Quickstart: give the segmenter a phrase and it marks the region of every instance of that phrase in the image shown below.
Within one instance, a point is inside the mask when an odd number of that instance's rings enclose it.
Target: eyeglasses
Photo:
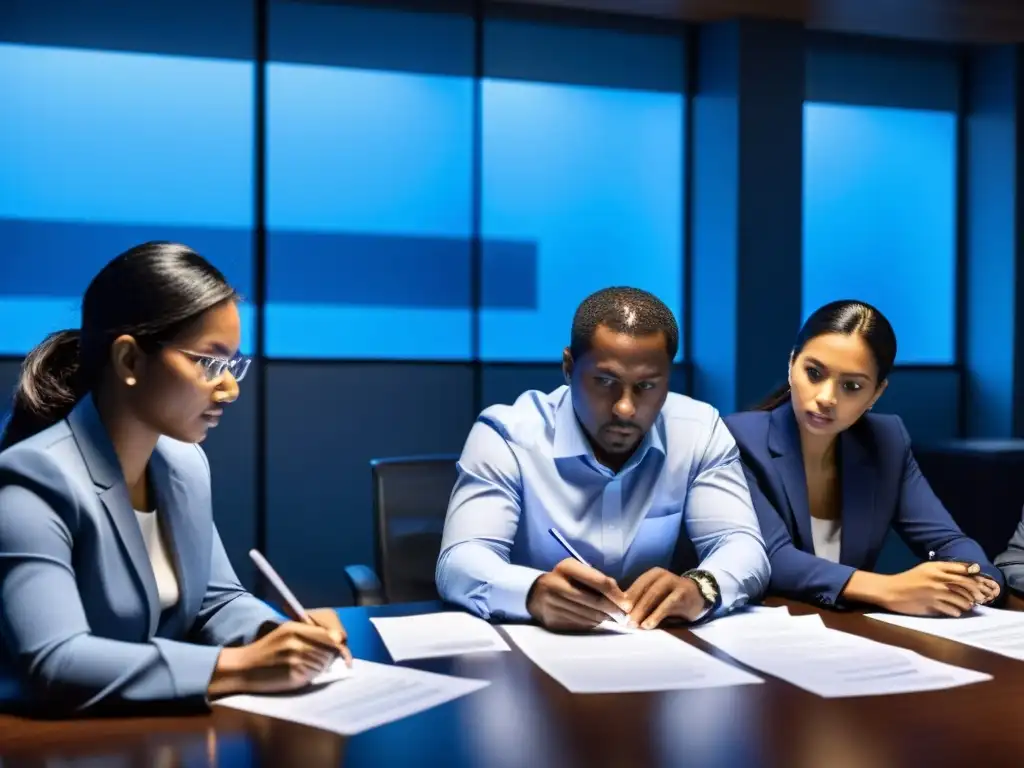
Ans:
[[[251,358],[238,354],[231,358],[227,359],[198,354],[188,350],[175,348],[180,352],[195,361],[202,370],[207,381],[214,381],[223,376],[225,372],[230,372],[236,381],[241,381],[245,376],[251,363]]]

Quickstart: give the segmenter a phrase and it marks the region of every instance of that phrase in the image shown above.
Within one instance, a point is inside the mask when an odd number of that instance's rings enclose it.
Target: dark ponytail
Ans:
[[[790,396],[790,387],[788,383],[782,385],[775,390],[756,406],[756,410],[772,410],[786,402]]]
[[[205,312],[218,304],[239,298],[222,274],[200,255],[182,244],[151,242],[137,246],[114,258],[93,279],[87,289],[82,303],[82,330],[62,330],[51,334],[24,359],[11,413],[0,440],[2,450],[58,422],[67,416],[78,402],[98,385],[107,362],[111,343],[122,334],[131,335],[145,352],[149,352],[177,336]]]
[[[886,380],[895,361],[897,346],[895,333],[887,318],[876,308],[864,302],[852,300],[841,300],[824,305],[810,315],[799,331],[791,353],[791,360],[795,359],[809,341],[819,336],[832,333],[847,335],[856,333],[864,339],[874,358],[878,372],[878,384]],[[788,383],[778,388],[756,406],[755,410],[772,410],[786,402],[791,395]]]
[[[0,451],[66,417],[75,405],[87,392],[81,373],[80,359],[81,351],[81,333],[77,330],[63,330],[49,335],[27,355],[22,364],[18,384],[14,394],[11,413],[0,444]]]

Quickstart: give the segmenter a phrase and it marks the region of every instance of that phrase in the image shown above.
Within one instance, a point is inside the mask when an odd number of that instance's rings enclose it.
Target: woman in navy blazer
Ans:
[[[181,244],[147,243],[116,257],[94,278],[84,296],[81,329],[53,334],[27,356],[0,454],[0,667],[16,674],[29,701],[48,713],[95,712],[147,704],[206,704],[211,696],[289,690],[305,685],[340,655],[350,661],[343,628],[334,610],[314,611],[312,623],[288,622],[243,589],[231,567],[213,521],[209,466],[198,444],[218,421],[224,405],[234,400],[250,361],[238,354],[240,324],[236,294],[215,267]]]
[[[884,391],[896,354],[896,338],[888,321],[875,307],[852,300],[828,304],[811,315],[799,332],[789,360],[789,382],[756,411],[734,414],[725,420],[738,445],[772,566],[771,591],[835,608],[850,602],[871,604],[904,614],[958,616],[975,605],[995,601],[1004,587],[1003,577],[978,544],[963,534],[926,482],[912,453],[910,439],[900,417],[868,413]],[[882,575],[871,572],[891,526],[925,562],[899,575]]]

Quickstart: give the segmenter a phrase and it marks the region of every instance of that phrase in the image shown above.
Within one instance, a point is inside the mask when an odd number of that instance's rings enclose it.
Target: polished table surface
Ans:
[[[221,708],[191,717],[40,722],[0,716],[0,768],[37,766],[94,767],[282,766],[286,767],[433,765],[494,768],[595,766],[784,766],[788,768],[919,766],[1024,766],[1024,663],[870,620],[856,613],[821,612],[810,606],[773,599],[768,604],[787,604],[793,614],[820,612],[828,626],[917,651],[934,659],[993,674],[995,680],[945,691],[849,699],[823,699],[767,676],[763,685],[646,694],[572,695],[536,667],[512,645],[511,653],[482,654],[407,663],[420,669],[493,681],[487,688],[428,711],[347,739],[313,729]],[[390,657],[368,619],[372,616],[412,614],[439,609],[439,603],[341,609],[354,654],[361,658],[389,663]],[[685,630],[672,630],[679,638],[720,656]],[[1021,610],[1024,604],[1014,597],[1010,607]]]

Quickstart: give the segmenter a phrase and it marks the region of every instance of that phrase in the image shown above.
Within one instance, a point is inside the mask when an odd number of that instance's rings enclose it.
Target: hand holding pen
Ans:
[[[260,570],[277,592],[296,620],[283,623],[247,646],[222,648],[208,687],[210,697],[242,693],[270,693],[294,690],[306,686],[328,668],[340,655],[350,667],[352,655],[346,644],[346,634],[336,612],[330,609],[306,611],[262,555],[254,550],[249,554]]]
[[[565,630],[592,629],[610,617],[621,623],[628,621],[627,616],[632,607],[627,597],[614,580],[589,565],[557,530],[551,529],[550,533],[570,556],[558,563],[552,572],[543,574],[535,581],[527,597],[527,609],[533,618],[548,629]]]

